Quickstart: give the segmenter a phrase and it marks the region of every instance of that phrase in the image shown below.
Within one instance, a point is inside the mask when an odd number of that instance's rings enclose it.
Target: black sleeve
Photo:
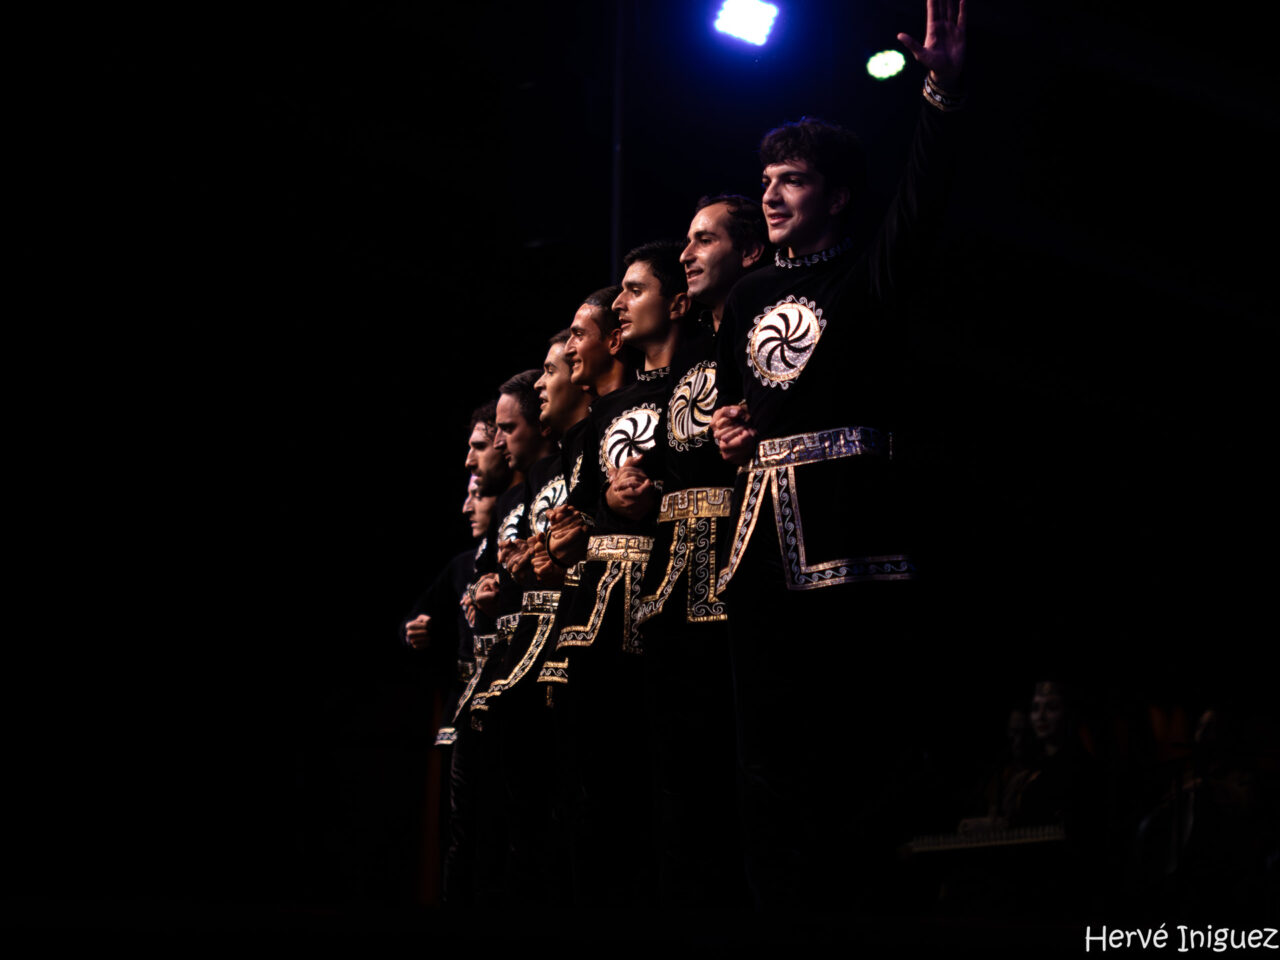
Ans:
[[[869,271],[873,297],[880,302],[893,303],[918,269],[937,230],[950,192],[963,117],[963,112],[944,113],[924,102],[904,174],[878,234],[868,252]]]

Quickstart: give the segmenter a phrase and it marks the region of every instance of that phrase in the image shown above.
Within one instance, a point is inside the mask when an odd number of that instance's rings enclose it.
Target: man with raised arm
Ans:
[[[907,338],[897,314],[905,288],[924,266],[925,245],[944,203],[955,137],[964,50],[964,5],[930,0],[925,43],[898,36],[927,71],[922,113],[903,179],[874,243],[859,254],[849,233],[849,217],[865,179],[865,161],[856,137],[842,128],[807,118],[772,130],[761,143],[763,206],[770,240],[779,247],[773,264],[741,280],[727,300],[719,340],[719,401],[711,424],[723,457],[740,468],[728,552],[717,585],[732,607],[730,628],[736,695],[748,880],[757,903],[770,906],[845,907],[857,878],[875,877],[882,833],[869,801],[878,788],[865,784],[846,788],[851,770],[882,770],[892,752],[875,748],[890,732],[871,729],[871,721],[899,702],[885,696],[892,679],[870,669],[870,651],[901,655],[909,636],[907,595],[915,575],[890,433],[900,403]]]

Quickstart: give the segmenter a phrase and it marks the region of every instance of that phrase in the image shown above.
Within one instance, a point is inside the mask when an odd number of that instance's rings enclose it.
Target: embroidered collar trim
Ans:
[[[843,255],[853,248],[854,242],[852,238],[848,237],[836,246],[823,251],[801,257],[793,258],[787,257],[781,249],[775,251],[775,265],[780,268],[788,269],[811,266]]]

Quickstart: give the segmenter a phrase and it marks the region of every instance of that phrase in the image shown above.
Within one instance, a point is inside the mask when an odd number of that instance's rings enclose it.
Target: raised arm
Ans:
[[[945,90],[957,91],[965,58],[965,4],[963,0],[927,0],[927,19],[924,43],[920,43],[905,33],[898,33],[897,38],[921,65],[930,71],[930,78]]]

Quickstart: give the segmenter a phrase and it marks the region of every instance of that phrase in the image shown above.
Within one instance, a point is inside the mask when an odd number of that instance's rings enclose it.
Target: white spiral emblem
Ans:
[[[610,475],[628,459],[640,455],[655,446],[659,412],[653,404],[646,404],[627,411],[615,419],[606,430],[601,443],[600,456],[602,469]]]
[[[668,433],[671,445],[677,449],[683,450],[701,445],[709,436],[710,426],[717,399],[715,362],[704,362],[696,365],[684,374],[674,390],[669,405]]]
[[[506,515],[499,528],[499,541],[503,542],[518,539],[518,525],[525,512],[525,503],[519,503]]]
[[[579,454],[574,464],[568,483],[568,488],[570,491],[576,487],[579,481],[581,469],[583,461],[583,455]]]
[[[534,499],[532,509],[532,528],[539,535],[545,533],[549,525],[545,515],[549,510],[564,503],[567,498],[567,489],[563,477],[557,476],[540,490]]]
[[[809,360],[826,325],[821,309],[806,299],[791,296],[757,318],[747,343],[748,360],[757,378],[767,386],[781,386],[784,390],[798,377]]]

